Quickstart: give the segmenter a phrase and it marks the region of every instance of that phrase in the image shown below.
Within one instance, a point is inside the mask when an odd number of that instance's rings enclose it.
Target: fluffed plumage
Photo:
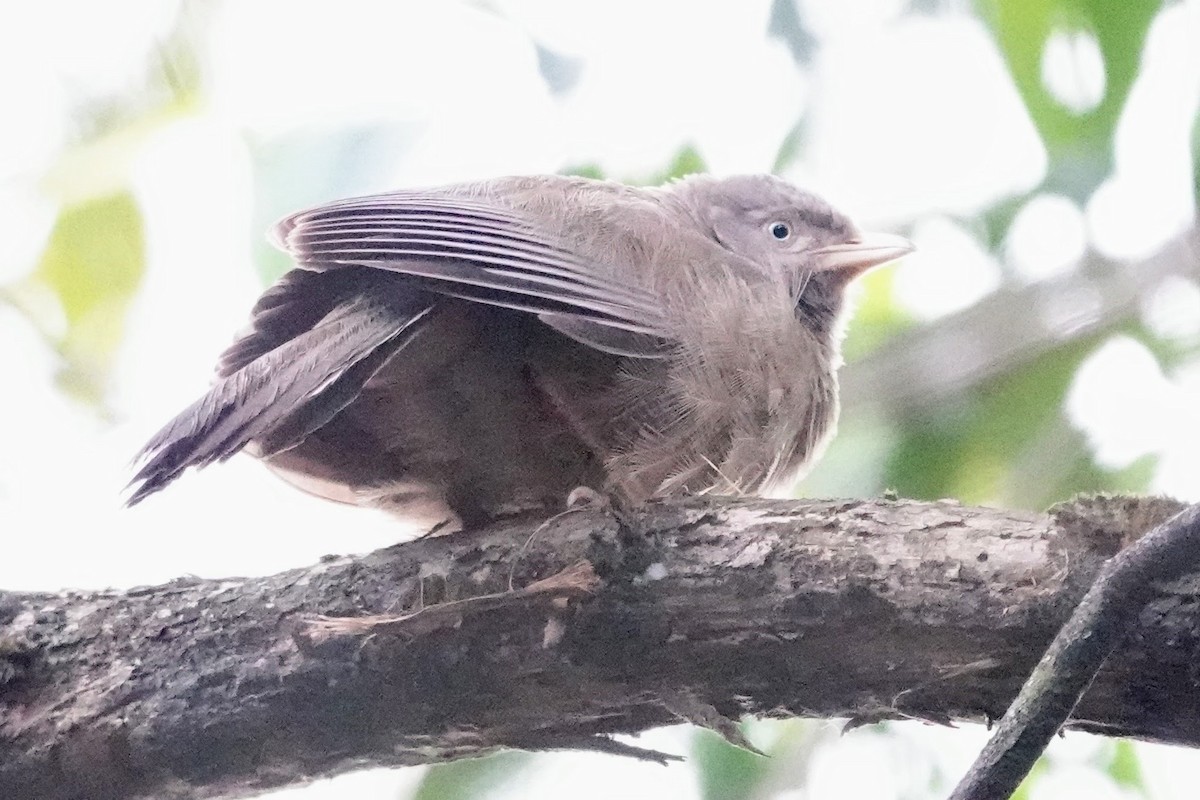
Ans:
[[[576,178],[539,175],[337,201],[287,218],[273,229],[274,241],[294,257],[297,265],[264,293],[253,310],[250,326],[221,357],[212,389],[155,435],[144,448],[131,504],[164,487],[190,466],[202,466],[246,449],[299,487],[337,501],[381,506],[434,523],[455,515],[467,525],[505,514],[557,507],[575,486],[590,486],[631,502],[682,492],[763,492],[792,479],[816,454],[836,420],[837,321],[846,285],[857,273],[909,250],[901,239],[862,236],[848,220],[817,198],[771,176],[692,177],[654,189]]]

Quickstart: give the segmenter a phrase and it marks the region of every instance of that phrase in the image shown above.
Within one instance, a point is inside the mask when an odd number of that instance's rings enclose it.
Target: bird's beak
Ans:
[[[815,270],[820,271],[836,271],[852,278],[872,268],[894,260],[914,250],[914,246],[909,240],[896,235],[876,233],[860,234],[850,242],[823,247],[815,251]]]

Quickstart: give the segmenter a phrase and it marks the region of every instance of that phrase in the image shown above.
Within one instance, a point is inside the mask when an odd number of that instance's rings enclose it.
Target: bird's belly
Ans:
[[[657,386],[668,388],[642,400],[644,408],[637,416],[640,421],[651,420],[630,443],[613,454],[608,463],[609,479],[634,500],[681,494],[714,493],[736,495],[769,493],[790,484],[818,454],[837,420],[836,381],[831,371],[820,362],[786,365],[777,371],[773,362],[726,363],[718,371],[697,360],[678,368]]]
[[[561,378],[573,362],[572,351],[581,348],[528,316],[464,305],[450,307],[412,346],[399,352],[367,385],[355,401],[297,447],[269,459],[271,467],[300,488],[339,501],[384,508],[403,517],[428,522],[452,514],[465,524],[477,524],[496,517],[563,507],[567,495],[575,486],[603,486],[602,461],[572,426],[566,413],[547,392],[544,375],[557,370]]]

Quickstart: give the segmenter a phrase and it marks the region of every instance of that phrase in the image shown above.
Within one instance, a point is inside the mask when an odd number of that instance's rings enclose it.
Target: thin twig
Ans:
[[[411,613],[400,615],[372,615],[353,617],[317,616],[307,621],[307,632],[312,639],[318,642],[333,636],[390,633],[412,636],[421,636],[436,630],[453,627],[467,615],[510,606],[515,603],[537,598],[551,600],[578,598],[593,593],[601,583],[590,562],[581,561],[566,569],[519,589],[476,596],[423,607]]]
[[[1061,629],[999,723],[991,738],[949,800],[995,800],[1011,796],[1071,713],[1103,663],[1123,639],[1154,591],[1154,583],[1173,579],[1200,567],[1200,503],[1172,517],[1109,560],[1066,624]]]

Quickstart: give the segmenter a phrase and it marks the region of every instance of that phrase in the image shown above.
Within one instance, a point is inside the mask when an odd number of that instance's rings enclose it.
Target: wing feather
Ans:
[[[651,292],[612,279],[613,269],[586,259],[521,213],[500,204],[456,196],[448,191],[431,190],[424,192],[400,192],[339,201],[292,215],[277,225],[272,235],[276,243],[295,256],[301,268],[320,272],[363,266],[416,277],[430,292],[536,314],[547,320],[570,320],[570,324],[552,324],[555,328],[587,345],[635,357],[663,358],[672,337],[661,305]],[[620,341],[619,347],[603,343]]]
[[[224,459],[252,443],[262,457],[288,450],[332,419],[357,398],[376,371],[416,336],[443,296],[535,314],[543,323],[589,347],[637,359],[663,358],[672,351],[672,336],[659,300],[643,288],[614,279],[621,272],[578,254],[553,231],[500,202],[460,196],[454,188],[351,198],[294,214],[272,229],[274,242],[297,258],[297,267],[264,293],[255,306],[250,326],[220,358],[216,382],[207,394],[165,426],[143,449],[131,505],[168,484],[186,468]]]

